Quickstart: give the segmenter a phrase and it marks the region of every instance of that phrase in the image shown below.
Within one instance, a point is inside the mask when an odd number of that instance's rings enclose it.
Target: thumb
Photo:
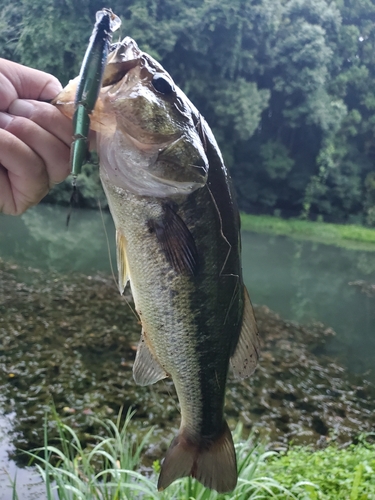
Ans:
[[[62,86],[58,79],[51,75],[48,75],[49,79],[44,88],[41,90],[40,95],[38,99],[44,101],[51,100],[57,96],[62,89]]]

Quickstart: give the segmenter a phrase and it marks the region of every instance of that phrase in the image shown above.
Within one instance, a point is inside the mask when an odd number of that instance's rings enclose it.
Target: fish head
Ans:
[[[148,55],[140,51],[135,41],[127,36],[110,55],[104,75],[103,82],[103,90],[100,96],[105,106],[115,112],[118,126],[127,134],[137,140],[146,147],[150,144],[160,144],[169,143],[179,137],[184,129],[189,126],[189,116],[179,98],[173,80],[160,64]]]
[[[176,86],[168,72],[154,59],[146,53],[141,51],[133,39],[126,37],[122,42],[115,44],[112,51],[109,55],[104,73],[102,86],[97,103],[91,117],[91,128],[97,132],[97,148],[100,160],[102,181],[141,195],[163,197],[172,195],[188,194],[205,185],[208,173],[208,161],[199,129],[200,114],[180,89]],[[59,98],[56,105],[64,99]]]

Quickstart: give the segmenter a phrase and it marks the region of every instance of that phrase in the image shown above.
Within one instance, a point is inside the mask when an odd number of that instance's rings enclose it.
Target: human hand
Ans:
[[[52,105],[41,101],[53,99],[61,89],[61,85],[57,79],[49,74],[23,66],[0,58],[0,212],[17,216],[31,206],[37,204],[48,192],[53,185],[64,180],[70,173],[69,161],[72,138],[72,122]]]

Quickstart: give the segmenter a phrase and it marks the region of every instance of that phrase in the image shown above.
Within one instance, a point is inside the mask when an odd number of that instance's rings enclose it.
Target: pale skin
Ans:
[[[48,192],[52,186],[64,180],[70,173],[69,158],[73,132],[71,121],[52,105],[46,102],[54,98],[62,88],[60,82],[52,75],[5,60],[0,58],[0,212],[12,215],[20,215],[30,207],[37,204]]]

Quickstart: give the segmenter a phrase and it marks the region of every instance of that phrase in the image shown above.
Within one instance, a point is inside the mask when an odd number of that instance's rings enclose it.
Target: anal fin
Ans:
[[[260,344],[260,340],[253,309],[246,287],[244,287],[244,306],[242,326],[239,339],[234,353],[231,358],[230,362],[234,375],[237,379],[244,379],[250,376],[254,372],[259,358]]]
[[[127,269],[126,246],[126,240],[124,236],[120,230],[116,230],[116,243],[117,259],[118,277],[119,283],[118,281],[118,286],[121,294],[123,293],[129,278]]]
[[[135,361],[133,367],[133,377],[137,385],[144,386],[156,383],[158,381],[168,377],[168,375],[160,364],[151,352],[147,344],[146,337],[142,331],[141,339],[138,346]]]

